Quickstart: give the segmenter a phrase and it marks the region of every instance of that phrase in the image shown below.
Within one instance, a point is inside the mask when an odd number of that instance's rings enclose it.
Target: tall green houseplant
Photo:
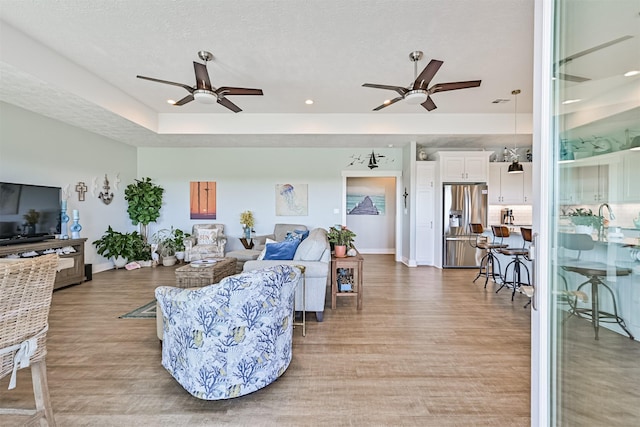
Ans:
[[[151,182],[151,178],[147,177],[135,181],[135,183],[129,184],[125,190],[125,199],[128,203],[128,207],[127,211],[134,226],[140,224],[140,233],[143,237],[144,241],[147,242],[148,230],[148,224],[151,222],[156,222],[160,214],[164,189],[161,187]]]

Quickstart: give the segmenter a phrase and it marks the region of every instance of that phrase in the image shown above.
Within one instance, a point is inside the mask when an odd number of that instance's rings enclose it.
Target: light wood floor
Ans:
[[[47,365],[50,391],[58,426],[173,426],[262,425],[295,426],[314,425],[525,426],[530,424],[530,309],[523,309],[525,297],[518,294],[513,304],[505,290],[498,294],[472,282],[474,270],[441,270],[427,267],[407,268],[386,255],[365,255],[365,279],[364,310],[357,312],[354,298],[339,298],[337,310],[326,309],[324,323],[308,322],[306,338],[298,328],[294,332],[294,357],[287,371],[277,382],[253,394],[226,401],[201,401],[188,394],[160,365],[161,349],[155,331],[155,320],[117,318],[152,300],[155,286],[174,284],[174,268],[162,267],[129,271],[113,270],[94,275],[93,281],[54,292],[50,318]],[[0,381],[0,404],[27,407],[33,402],[29,369],[19,371],[17,389],[7,392],[8,377]],[[15,419],[0,417],[0,425],[14,425]]]

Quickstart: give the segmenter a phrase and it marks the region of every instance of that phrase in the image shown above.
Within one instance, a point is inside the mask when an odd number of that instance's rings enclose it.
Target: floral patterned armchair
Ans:
[[[185,289],[170,287],[158,287],[155,293],[164,322],[162,352],[162,364],[187,391],[197,398],[208,400],[229,399],[250,393],[266,386],[276,380],[288,367],[292,357],[292,337],[294,292],[302,274],[297,267],[280,265],[224,278],[220,283],[201,288]]]
[[[224,233],[224,224],[195,224],[192,229],[192,235],[184,240],[185,244],[185,260],[189,262],[192,261],[210,258],[220,258],[224,257],[224,252],[227,239]]]

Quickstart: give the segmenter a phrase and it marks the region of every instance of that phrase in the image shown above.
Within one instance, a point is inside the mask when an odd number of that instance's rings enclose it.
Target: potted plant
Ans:
[[[246,239],[251,239],[251,233],[255,224],[255,220],[252,212],[248,210],[240,213],[240,222],[244,231],[244,235]]]
[[[176,249],[176,253],[175,253],[177,260],[181,261],[184,260],[185,254],[185,247],[184,240],[192,235],[190,233],[186,233],[179,229],[175,229],[173,233]]]
[[[23,215],[23,217],[26,223],[26,234],[31,235],[35,234],[35,230],[37,222],[38,222],[40,217],[40,213],[33,209],[30,209],[27,213]]]
[[[147,177],[140,180],[135,180],[135,183],[129,184],[125,189],[125,199],[128,203],[128,207],[127,211],[134,226],[140,224],[140,233],[146,243],[148,232],[148,223],[157,221],[160,214],[164,189],[161,187],[152,183],[151,178]]]
[[[329,242],[333,244],[334,248],[334,252],[336,257],[345,257],[347,250],[353,246],[353,240],[356,235],[353,231],[349,230],[346,226],[341,225],[337,225],[330,228],[327,235]]]
[[[107,230],[100,239],[93,242],[96,247],[97,253],[107,258],[112,258],[117,269],[123,267],[130,260],[136,260],[136,257],[143,256],[141,252],[145,244],[140,234],[135,231],[131,233],[123,233],[113,230],[110,225]]]
[[[149,267],[152,265],[151,260],[152,260],[151,245],[145,242],[141,235],[137,232],[133,232],[132,234],[133,257],[132,259],[138,262],[141,267]]]
[[[574,224],[576,233],[587,234],[592,234],[595,229],[600,229],[604,223],[604,217],[600,216],[594,214],[591,209],[577,208],[569,212],[568,214],[570,221]]]
[[[162,229],[155,233],[152,238],[154,242],[158,244],[163,265],[168,266],[174,265],[177,259],[177,254],[181,252],[181,258],[184,259],[184,239],[191,235],[182,231],[182,230],[172,227],[169,229]]]

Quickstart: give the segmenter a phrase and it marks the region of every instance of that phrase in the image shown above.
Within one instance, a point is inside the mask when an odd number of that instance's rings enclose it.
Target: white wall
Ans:
[[[257,234],[267,234],[272,232],[274,223],[298,223],[313,227],[327,228],[335,224],[340,224],[342,216],[342,170],[368,170],[366,163],[349,166],[353,155],[367,156],[371,150],[343,148],[193,148],[186,149],[172,148],[140,148],[138,152],[138,175],[151,177],[166,190],[161,216],[158,224],[151,225],[151,231],[173,225],[184,230],[190,230],[193,224],[206,221],[189,219],[189,182],[194,181],[215,181],[217,188],[217,219],[213,222],[225,224],[225,233],[230,237],[226,249],[229,251],[242,248],[238,238],[243,234],[238,217],[243,210],[252,210],[256,219],[255,229]],[[275,185],[286,183],[308,185],[308,216],[275,216]],[[385,161],[377,170],[399,170],[402,166],[402,149],[390,149],[375,150],[385,155]]]
[[[120,231],[130,231],[136,229],[129,220],[124,199],[124,187],[136,178],[136,148],[42,116],[8,104],[0,102],[0,181],[64,187],[69,185],[68,212],[70,217],[73,209],[79,209],[81,230],[80,236],[88,239],[85,245],[85,263],[92,264],[95,272],[110,268],[112,264],[97,254],[91,242],[99,238],[109,225]],[[121,181],[118,190],[112,189],[115,199],[107,206],[97,196],[102,189],[105,172],[114,186],[117,173]],[[94,178],[97,184],[96,196],[92,195],[91,190],[86,194],[85,201],[79,201],[75,186],[81,180],[91,189]]]
[[[368,159],[371,149],[353,148],[136,148],[5,103],[0,103],[0,181],[69,187],[68,210],[78,209],[80,213],[81,236],[88,239],[85,245],[86,263],[91,263],[95,273],[113,267],[109,261],[96,254],[92,242],[100,237],[109,225],[120,232],[136,230],[127,215],[123,189],[135,179],[148,176],[166,190],[159,223],[150,225],[150,233],[172,225],[189,231],[194,223],[207,221],[189,219],[189,182],[209,180],[217,182],[217,222],[225,225],[226,233],[230,236],[227,251],[243,248],[237,239],[242,233],[238,215],[245,210],[252,210],[256,218],[256,232],[260,234],[272,233],[274,223],[300,223],[312,227],[327,227],[341,222],[343,171],[360,171],[368,174],[367,162],[351,164],[354,158]],[[284,183],[308,184],[308,216],[275,216],[275,185]],[[399,148],[383,148],[375,151],[386,156],[375,173],[386,170],[399,171],[403,169],[403,150]],[[105,172],[109,178],[115,197],[107,206],[97,197],[102,188]],[[80,202],[74,188],[82,180],[90,189],[84,202]],[[96,185],[95,195],[90,191],[94,181]],[[361,232],[359,237],[365,240],[367,232]],[[363,251],[380,248],[360,247]],[[120,181],[115,190],[117,173]]]

